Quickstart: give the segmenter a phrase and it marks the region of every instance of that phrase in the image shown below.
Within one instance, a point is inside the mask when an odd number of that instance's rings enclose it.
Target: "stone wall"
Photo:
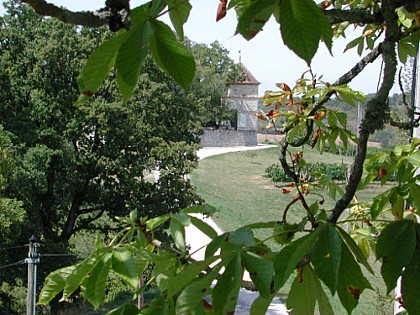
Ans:
[[[215,130],[205,129],[204,133],[201,137],[201,143],[203,147],[218,147],[241,146],[253,146],[257,145],[257,130],[231,130],[221,129]]]

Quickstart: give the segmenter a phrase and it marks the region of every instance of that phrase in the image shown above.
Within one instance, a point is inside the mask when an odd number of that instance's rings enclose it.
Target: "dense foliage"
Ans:
[[[190,86],[190,90],[198,99],[202,108],[199,113],[198,118],[202,125],[207,126],[219,127],[224,120],[234,120],[237,114],[236,111],[229,110],[226,97],[228,85],[227,83],[235,80],[240,74],[240,67],[234,63],[228,56],[228,51],[217,42],[208,45],[202,44],[193,44],[192,49],[196,63],[196,70],[194,78]]]
[[[105,29],[87,29],[64,24],[54,19],[43,19],[27,6],[11,1],[6,4],[7,13],[0,19],[0,155],[0,194],[0,233],[2,249],[22,245],[20,250],[5,251],[0,259],[0,267],[22,261],[27,253],[25,245],[31,235],[36,235],[42,246],[41,251],[45,254],[69,254],[69,240],[80,231],[89,230],[93,239],[94,231],[101,231],[106,235],[112,235],[116,216],[126,216],[131,209],[137,209],[139,216],[150,217],[177,211],[200,201],[186,176],[195,165],[201,127],[197,117],[206,111],[204,106],[211,93],[187,93],[159,69],[151,57],[144,61],[144,71],[138,78],[138,87],[130,100],[123,105],[114,83],[115,73],[111,73],[99,88],[98,95],[84,104],[74,105],[77,98],[77,78],[90,53],[105,39],[112,35]],[[25,281],[24,266],[0,269],[2,284],[0,288],[0,314],[22,314],[22,309],[16,306],[24,304],[21,292],[15,294],[9,287],[21,288]],[[46,258],[40,271],[41,279],[51,271],[74,261],[69,256]],[[229,68],[233,64],[223,49],[215,44],[216,48],[205,48],[216,58],[223,59]],[[217,73],[211,71],[205,80],[213,80]],[[219,92],[215,86],[212,93],[223,93],[225,87]],[[200,68],[204,74],[208,66],[204,65]],[[220,85],[227,79],[219,77]]]
[[[255,223],[218,236],[212,228],[190,214],[198,212],[211,213],[208,208],[195,206],[176,213],[153,218],[141,218],[134,209],[130,217],[122,220],[125,229],[108,245],[98,242],[97,250],[81,263],[55,271],[48,276],[40,298],[40,303],[47,303],[61,292],[66,300],[80,287],[84,297],[96,307],[103,303],[106,278],[111,271],[134,288],[133,299],[148,287],[149,283],[138,288],[138,280],[147,265],[154,265],[151,281],[156,283],[162,294],[147,305],[138,307],[133,303],[124,304],[108,314],[230,314],[234,312],[244,270],[249,271],[253,284],[260,294],[251,307],[251,314],[264,314],[273,298],[290,277],[295,277],[286,302],[292,314],[313,314],[317,305],[320,314],[333,314],[326,290],[337,296],[348,313],[352,313],[363,291],[372,288],[361,268],[373,273],[365,254],[352,237],[353,233],[365,229],[362,225],[353,224],[354,231],[344,231],[340,224],[346,222],[345,211],[348,207],[358,206],[356,193],[380,175],[382,185],[395,172],[397,183],[373,199],[357,219],[369,223],[369,233],[365,233],[382,265],[381,272],[389,293],[393,290],[400,276],[402,284],[401,302],[410,314],[416,314],[420,308],[418,296],[420,242],[420,226],[413,214],[419,214],[420,200],[417,169],[420,165],[419,140],[412,139],[412,143],[366,158],[367,143],[371,134],[383,128],[390,121],[388,97],[397,74],[397,52],[402,63],[415,54],[419,40],[419,2],[411,0],[385,0],[325,1],[319,4],[311,0],[268,0],[260,1],[238,0],[222,0],[217,10],[217,19],[222,19],[228,9],[235,10],[238,18],[237,33],[250,40],[259,33],[272,15],[280,25],[282,41],[309,65],[321,41],[331,50],[334,35],[343,37],[347,28],[362,27],[362,34],[348,44],[347,49],[357,48],[359,55],[365,54],[355,66],[333,83],[323,82],[309,70],[293,84],[279,83],[279,90],[264,95],[265,105],[273,108],[263,118],[271,123],[283,116],[285,120],[282,130],[286,135],[280,150],[280,162],[284,170],[292,179],[291,186],[295,191],[293,202],[299,202],[306,213],[295,232],[287,228],[271,235],[274,239],[281,233],[301,232],[295,240],[283,238],[285,246],[279,251],[272,250],[263,241],[255,238],[253,230],[263,228],[275,229],[277,222]],[[129,10],[128,1],[108,1],[102,15],[82,14],[78,16],[55,7],[45,7],[45,2],[38,0],[26,0],[41,14],[56,16],[68,22],[93,26],[109,23],[111,29],[118,32],[91,54],[79,77],[78,84],[80,89],[79,104],[84,104],[96,94],[112,69],[116,69],[116,81],[127,107],[136,87],[149,50],[157,64],[186,90],[194,77],[195,65],[192,53],[182,42],[184,36],[182,28],[191,10],[190,1],[154,0]],[[292,154],[289,147],[300,147],[311,141],[311,146],[323,152],[327,142],[334,151],[338,137],[346,147],[351,141],[358,145],[348,183],[344,190],[323,175],[318,178],[315,189],[323,189],[336,201],[333,209],[325,209],[318,201],[308,204],[313,185],[304,181],[297,166],[304,163],[304,150]],[[351,105],[364,100],[364,95],[351,89],[348,84],[371,62],[379,58],[384,61],[383,79],[377,93],[367,103],[358,138],[348,129],[346,115],[325,106],[328,100],[334,95]],[[207,246],[204,261],[192,261],[185,243],[185,225],[194,224],[213,240]],[[177,248],[168,247],[155,238],[155,232],[163,228],[165,222]],[[157,17],[167,13],[176,33]],[[31,157],[52,154],[40,147]],[[384,212],[391,213],[393,220],[380,218]],[[287,226],[287,206],[283,214],[283,226]],[[202,300],[209,294],[212,298],[211,304]],[[405,201],[412,207],[405,212]],[[419,123],[413,119],[410,128]]]

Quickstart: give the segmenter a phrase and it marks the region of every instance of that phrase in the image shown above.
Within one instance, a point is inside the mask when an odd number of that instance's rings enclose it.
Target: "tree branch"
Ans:
[[[387,101],[389,93],[393,85],[397,71],[397,63],[395,49],[395,44],[400,37],[393,0],[384,0],[382,4],[384,17],[387,24],[387,28],[385,34],[385,40],[382,46],[382,54],[385,66],[384,69],[383,81],[380,88],[376,94],[376,96],[367,103],[365,115],[361,125],[360,135],[354,164],[345,193],[337,202],[328,220],[328,221],[335,224],[354,196],[363,173],[363,166],[366,156],[368,139],[370,134],[383,128],[385,123],[389,120],[389,105]]]
[[[101,11],[94,12],[84,11],[77,12],[73,12],[64,8],[61,8],[53,4],[49,3],[44,0],[21,0],[21,2],[29,4],[39,15],[53,17],[65,23],[76,25],[79,25],[87,27],[99,27],[104,25],[108,25],[109,21],[108,16]]]
[[[333,83],[333,86],[337,86],[345,84],[347,84],[353,80],[357,75],[361,73],[368,64],[373,62],[381,55],[382,51],[382,43],[377,46],[358,62],[353,68],[343,75]]]
[[[98,219],[105,213],[106,209],[105,206],[103,209],[97,210],[100,212],[94,216],[84,219],[83,220],[78,226],[73,228],[72,234],[76,233],[76,232],[87,228],[89,225],[90,224]]]
[[[379,24],[383,22],[384,18],[380,12],[372,13],[365,9],[357,9],[345,10],[331,9],[329,10],[324,10],[324,13],[329,20],[331,24],[336,24],[344,22],[354,23],[373,24]]]

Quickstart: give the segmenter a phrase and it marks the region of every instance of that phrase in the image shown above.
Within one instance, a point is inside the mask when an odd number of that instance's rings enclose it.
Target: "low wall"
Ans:
[[[253,146],[257,145],[257,130],[231,130],[221,129],[215,130],[205,129],[204,133],[201,137],[201,143],[203,147],[218,147],[241,146]]]

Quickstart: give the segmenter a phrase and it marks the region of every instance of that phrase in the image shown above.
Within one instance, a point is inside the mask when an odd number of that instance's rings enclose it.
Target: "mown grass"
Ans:
[[[284,209],[293,197],[289,194],[282,194],[280,187],[276,187],[272,181],[265,174],[265,169],[270,165],[278,162],[278,147],[254,151],[256,155],[252,158],[245,152],[239,152],[212,156],[200,161],[198,168],[192,173],[192,181],[201,196],[210,204],[216,207],[219,211],[214,219],[222,229],[229,230],[235,229],[244,224],[261,221],[281,220]],[[317,152],[312,151],[305,154],[304,158],[309,162],[321,161],[325,163],[351,162],[350,157],[341,157],[326,153],[320,156]],[[296,203],[288,212],[288,221],[293,222],[301,218],[304,213],[300,204]],[[331,207],[333,203],[332,199],[326,198],[325,208]],[[312,197],[319,199],[321,197]]]
[[[191,179],[201,197],[218,210],[213,219],[223,231],[233,230],[250,223],[281,220],[285,208],[294,196],[287,194],[281,194],[281,187],[277,187],[265,175],[265,169],[270,165],[278,162],[279,147],[275,147],[256,151],[251,155],[244,152],[237,152],[208,157],[200,161],[198,167],[192,174]],[[359,306],[354,310],[353,314],[387,314],[390,309],[390,304],[384,300],[384,284],[379,276],[379,264],[374,264],[375,276],[368,276],[372,285],[378,292],[369,290],[362,295]],[[340,163],[351,163],[351,158],[327,153],[321,154],[309,150],[305,152],[304,158],[309,162]],[[305,213],[298,201],[290,209],[287,216],[288,222],[298,222]],[[380,185],[358,195],[359,201],[366,201],[381,190]],[[326,196],[323,207],[327,210],[332,209],[334,201]],[[346,314],[345,310],[337,302],[333,306],[336,314]],[[270,235],[270,231],[262,231],[257,234],[261,239]],[[291,283],[281,291],[281,296],[284,297]],[[314,199],[320,199],[319,195],[309,198],[309,203]],[[325,192],[319,191],[322,195],[327,196]]]

